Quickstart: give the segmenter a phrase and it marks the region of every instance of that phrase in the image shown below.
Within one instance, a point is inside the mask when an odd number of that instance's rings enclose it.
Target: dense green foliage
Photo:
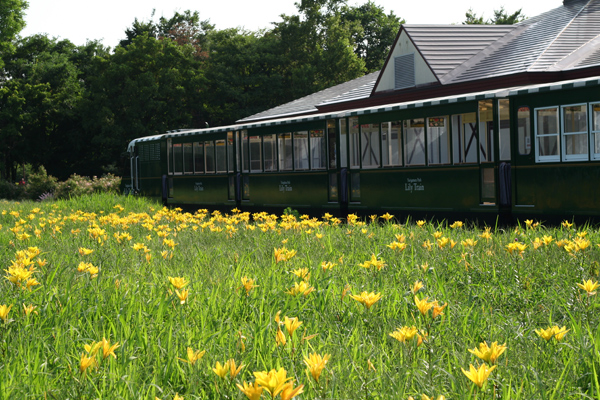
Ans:
[[[599,295],[582,290],[577,284],[598,281],[600,231],[588,226],[563,225],[549,230],[530,220],[513,229],[482,230],[464,225],[426,222],[400,224],[381,215],[374,223],[351,218],[346,223],[326,216],[321,220],[257,214],[253,223],[245,213],[232,212],[229,216],[203,211],[193,214],[169,210],[135,197],[96,195],[51,203],[1,203],[0,223],[1,263],[5,271],[0,283],[0,394],[5,398],[70,398],[173,399],[177,393],[185,399],[229,398],[240,400],[246,398],[235,385],[255,380],[254,372],[282,368],[304,392],[296,398],[401,399],[443,395],[447,398],[560,399],[597,398],[600,391],[597,372],[600,365]],[[470,352],[484,342],[508,346],[492,363],[497,366],[480,390],[461,370],[484,363]],[[331,356],[317,381],[308,373],[304,359],[314,353]],[[236,377],[219,378],[211,369],[231,359],[244,366]],[[436,302],[440,315],[419,312],[414,298]],[[280,310],[279,319],[298,318],[302,323],[292,335],[275,321]],[[115,345],[114,357],[88,347],[104,339]],[[418,336],[403,342],[389,334],[414,326]],[[357,301],[361,292],[379,294],[381,298],[368,308]],[[551,326],[564,327],[563,335],[544,339],[537,333]],[[36,282],[13,278],[22,264]],[[206,352],[195,364],[189,364],[188,350]],[[188,284],[176,290],[171,278],[181,278]],[[305,295],[291,293],[303,281]],[[82,362],[90,357],[99,365],[86,367]]]
[[[134,138],[182,128],[197,128],[230,124],[239,119],[380,69],[402,21],[392,12],[388,14],[371,0],[361,5],[349,5],[346,0],[303,0],[297,3],[297,15],[284,15],[269,28],[255,32],[238,29],[219,30],[196,11],[176,12],[171,18],[143,21],[136,19],[124,33],[124,38],[116,49],[105,48],[99,41],[90,41],[84,46],[75,46],[67,40],[55,40],[42,35],[22,38],[17,35],[23,29],[27,2],[22,0],[7,0],[0,4],[0,166],[0,179],[17,180],[16,169],[18,165],[45,166],[50,174],[64,180],[73,173],[88,176],[111,172],[122,176],[126,164],[122,157],[128,142]],[[503,9],[496,12],[493,23],[514,23],[521,19],[520,12],[508,16]],[[473,14],[471,19],[484,23]]]

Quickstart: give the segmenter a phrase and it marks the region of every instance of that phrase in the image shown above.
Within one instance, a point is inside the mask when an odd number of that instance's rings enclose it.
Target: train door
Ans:
[[[241,196],[238,195],[239,190],[238,175],[239,168],[237,164],[238,155],[237,157],[236,133],[232,131],[227,132],[226,147],[227,162],[228,184],[228,201],[235,203],[235,207],[239,206]]]
[[[533,208],[535,203],[535,189],[531,183],[535,178],[530,167],[535,164],[534,155],[532,149],[532,131],[531,127],[532,121],[530,108],[525,105],[516,104],[516,121],[513,121],[513,137],[516,143],[513,144],[513,170],[512,174],[513,180],[513,199],[515,208]]]
[[[347,122],[345,118],[336,120],[334,119],[327,120],[327,135],[328,157],[328,200],[329,204],[335,205],[343,214],[347,212],[348,200],[348,176],[347,153]]]
[[[249,142],[248,133],[247,129],[236,132],[236,141],[235,145],[236,151],[237,168],[236,181],[236,202],[239,204],[245,201],[249,201],[250,199],[249,172],[250,173]]]
[[[494,110],[493,99],[479,101],[478,110],[478,137],[480,176],[480,204],[485,205],[497,205],[497,188],[496,184],[497,180],[496,173],[496,161],[497,136],[494,124]]]

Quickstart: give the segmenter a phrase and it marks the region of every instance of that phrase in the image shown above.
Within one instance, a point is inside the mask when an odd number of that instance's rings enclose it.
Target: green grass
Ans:
[[[51,203],[24,203],[0,202],[0,264],[4,271],[0,283],[0,305],[13,305],[6,321],[0,321],[0,399],[97,399],[173,399],[177,393],[185,399],[227,398],[246,399],[235,383],[255,381],[253,372],[284,368],[304,390],[296,399],[393,399],[443,395],[448,399],[479,398],[528,399],[594,399],[600,397],[600,333],[597,295],[588,296],[576,284],[598,279],[600,232],[592,227],[529,228],[524,224],[513,229],[491,231],[491,239],[480,237],[484,231],[475,227],[450,228],[449,224],[384,222],[328,223],[324,221],[267,219],[247,223],[245,214],[184,214],[138,198],[98,195]],[[470,351],[484,341],[506,343],[507,348],[481,391],[460,371],[481,363]],[[37,267],[34,276],[40,284],[27,291],[5,279],[18,251],[36,246],[48,264]],[[83,347],[104,338],[119,345],[114,358],[97,355],[98,368],[89,368],[84,375],[79,369]],[[410,288],[416,280],[425,284],[417,296],[448,305],[440,317],[421,316]],[[303,322],[284,348],[276,345],[276,312]],[[401,326],[414,326],[430,335],[424,344],[401,343],[388,335]],[[303,358],[313,352],[331,356],[317,384],[307,371]],[[231,358],[245,365],[236,379],[220,379],[212,370],[217,361],[223,363]],[[313,293],[295,296],[285,293],[300,279],[291,272],[308,267]],[[555,325],[569,330],[563,340],[544,341],[535,331]],[[185,277],[190,294],[185,304],[180,303],[168,277]],[[585,250],[568,252],[556,242],[572,241],[585,231],[590,244]],[[363,291],[381,293],[381,299],[368,309],[350,297]],[[284,247],[298,251],[289,261],[276,262],[273,249]],[[187,347],[207,352],[194,366],[184,362]],[[165,232],[176,244],[172,259],[161,257],[161,252],[169,249],[157,232]],[[81,261],[91,263],[99,269],[97,278],[76,269]],[[359,267],[374,255],[387,264],[383,269]],[[522,255],[507,252],[507,244],[519,242],[527,246]],[[255,278],[257,287],[246,294],[241,282],[242,277]],[[441,248],[436,244],[435,231],[457,243]],[[408,247],[402,251],[387,247],[402,234]],[[553,242],[534,250],[534,239],[552,235]],[[99,242],[87,231],[95,226],[106,231]],[[133,237],[118,244],[114,234],[125,232]],[[465,248],[460,242],[469,238],[479,241],[473,248]],[[143,242],[152,258],[131,247]],[[36,306],[35,313],[25,316],[23,304]],[[320,268],[323,261],[337,263],[330,271]],[[95,250],[88,256],[78,254],[81,247]],[[427,239],[432,243],[430,251],[422,246]],[[342,297],[346,284],[352,288]]]

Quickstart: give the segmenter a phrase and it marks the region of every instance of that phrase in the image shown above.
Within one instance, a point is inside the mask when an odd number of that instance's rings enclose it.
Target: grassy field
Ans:
[[[167,209],[139,198],[99,195],[51,203],[0,203],[0,264],[4,273],[0,283],[0,399],[291,399],[418,399],[425,398],[468,399],[597,399],[600,395],[600,304],[594,288],[600,269],[600,233],[594,227],[565,224],[548,230],[534,220],[506,230],[476,228],[452,221],[442,224],[425,221],[398,221],[388,215],[342,221],[325,216],[321,220],[231,212],[227,215],[202,211],[192,214]]]

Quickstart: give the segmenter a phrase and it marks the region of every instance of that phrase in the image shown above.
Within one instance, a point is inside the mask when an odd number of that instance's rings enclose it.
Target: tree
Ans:
[[[488,20],[484,21],[483,16],[477,16],[471,8],[465,14],[466,18],[463,24],[485,24],[506,25],[510,25],[515,24],[522,21],[527,18],[521,13],[522,9],[520,9],[513,13],[508,15],[503,6],[498,10],[494,10],[494,17]]]
[[[393,11],[386,15],[383,8],[374,4],[371,0],[362,5],[354,7],[344,6],[341,11],[342,19],[350,23],[351,35],[354,46],[354,51],[365,63],[366,72],[368,73],[377,71],[382,68],[386,58],[394,41],[401,24],[405,22],[395,15]]]
[[[17,35],[25,26],[24,13],[28,6],[28,2],[24,0],[2,0],[0,3],[0,70],[3,65],[3,56],[14,51],[14,41]]]

